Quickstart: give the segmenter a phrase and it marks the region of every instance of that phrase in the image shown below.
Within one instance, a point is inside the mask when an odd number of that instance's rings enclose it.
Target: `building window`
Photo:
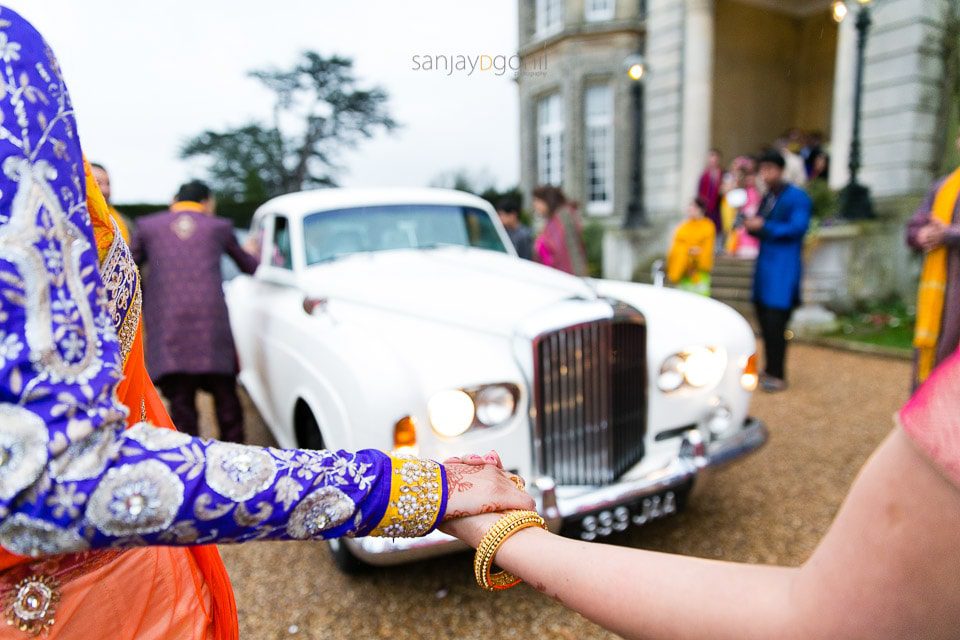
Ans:
[[[613,208],[612,195],[613,171],[613,91],[609,84],[588,86],[585,93],[585,108],[584,135],[585,139],[587,212],[591,214],[604,215],[612,213]]]
[[[540,99],[538,106],[537,134],[538,180],[540,184],[561,185],[563,178],[563,165],[562,161],[563,147],[563,118],[561,98],[559,93],[555,93]]]
[[[615,0],[585,0],[585,18],[588,22],[610,20],[614,18],[615,10]]]
[[[562,30],[563,24],[563,15],[564,5],[563,0],[536,0],[535,9],[535,32],[537,36],[542,37],[547,36]]]

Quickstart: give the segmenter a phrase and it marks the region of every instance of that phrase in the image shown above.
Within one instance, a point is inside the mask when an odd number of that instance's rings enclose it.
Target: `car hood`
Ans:
[[[396,250],[351,255],[308,268],[302,276],[302,287],[312,296],[325,298],[332,303],[344,302],[503,335],[513,335],[517,322],[562,300],[577,299],[595,300],[598,296],[588,281],[538,264],[501,253],[463,247],[445,247],[436,249]]]

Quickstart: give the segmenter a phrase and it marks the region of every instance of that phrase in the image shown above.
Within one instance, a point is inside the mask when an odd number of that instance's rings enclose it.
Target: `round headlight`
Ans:
[[[719,352],[712,349],[702,347],[689,350],[684,361],[683,373],[687,383],[694,387],[701,387],[717,383],[722,377],[725,364],[723,355]]]
[[[673,355],[666,360],[662,365],[658,379],[658,387],[665,392],[669,392],[677,390],[684,383],[684,360],[678,355]]]
[[[474,403],[468,394],[460,390],[445,390],[435,394],[428,402],[428,412],[433,429],[441,436],[454,437],[461,435],[469,429],[473,422],[475,413]]]
[[[504,423],[513,416],[516,406],[514,394],[508,387],[501,385],[493,385],[482,388],[476,395],[476,418],[486,426],[494,426]]]

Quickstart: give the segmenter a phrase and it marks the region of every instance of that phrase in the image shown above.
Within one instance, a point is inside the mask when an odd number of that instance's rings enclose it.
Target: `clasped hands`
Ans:
[[[917,242],[924,251],[928,252],[941,246],[944,242],[947,226],[941,221],[935,218],[931,218],[924,226],[919,229],[916,236]]]
[[[484,456],[472,455],[450,458],[442,462],[446,470],[448,489],[448,502],[444,521],[439,527],[441,531],[458,538],[468,544],[475,547],[489,528],[500,518],[500,512],[514,509],[525,510],[535,510],[535,502],[532,497],[519,487],[514,475],[504,470],[498,454],[492,451]]]

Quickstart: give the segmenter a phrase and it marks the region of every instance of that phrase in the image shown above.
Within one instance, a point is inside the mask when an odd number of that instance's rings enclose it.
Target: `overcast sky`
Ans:
[[[58,57],[73,98],[84,152],[111,170],[114,202],[167,202],[179,183],[202,174],[201,167],[178,159],[178,149],[186,138],[205,129],[219,129],[270,115],[270,94],[245,73],[254,68],[291,66],[300,51],[309,49],[352,57],[362,85],[380,84],[390,94],[389,108],[403,128],[391,134],[383,134],[342,155],[340,181],[345,186],[425,186],[439,174],[462,167],[489,174],[502,188],[519,182],[517,88],[509,73],[498,75],[492,70],[446,74],[414,69],[413,55],[514,55],[517,45],[516,0],[441,0],[336,2],[331,0],[279,0],[255,3],[250,0],[165,0],[161,2],[132,2],[121,0],[0,0],[26,17],[45,35]]]

